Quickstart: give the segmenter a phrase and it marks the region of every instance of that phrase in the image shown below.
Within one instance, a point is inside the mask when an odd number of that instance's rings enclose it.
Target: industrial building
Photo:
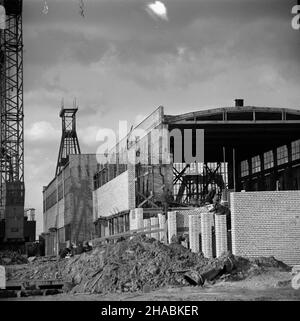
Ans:
[[[93,206],[93,217],[98,238],[144,227],[142,221],[154,218],[166,211],[164,207],[167,202],[168,211],[187,214],[195,208],[205,204],[206,198],[210,191],[215,190],[221,200],[231,208],[232,222],[232,248],[238,254],[248,255],[239,247],[241,234],[247,235],[245,228],[251,229],[251,219],[242,224],[243,228],[236,225],[242,215],[253,217],[260,211],[261,218],[255,221],[260,225],[263,221],[266,236],[281,229],[270,226],[277,221],[265,211],[261,211],[262,204],[270,204],[265,207],[273,208],[273,214],[278,218],[285,214],[285,219],[293,224],[284,227],[287,235],[280,235],[281,239],[291,237],[289,245],[293,244],[293,250],[300,252],[300,241],[299,236],[300,222],[297,213],[300,203],[300,111],[293,109],[247,106],[242,99],[236,99],[234,107],[224,107],[199,111],[177,115],[165,115],[163,107],[159,107],[134,129],[110,152],[106,160],[94,177]],[[179,228],[181,234],[188,229],[187,219]],[[257,207],[257,213],[251,213],[251,208]],[[137,223],[137,214],[142,217]],[[261,240],[252,229],[257,240]]]
[[[45,255],[57,255],[59,251],[67,246],[71,243],[77,244],[84,241],[92,239],[95,235],[92,217],[92,199],[93,177],[99,167],[97,163],[96,155],[88,154],[81,154],[79,143],[76,131],[76,118],[77,108],[66,108],[62,107],[60,114],[62,121],[62,135],[55,175],[51,182],[43,188],[43,236],[45,239]]]

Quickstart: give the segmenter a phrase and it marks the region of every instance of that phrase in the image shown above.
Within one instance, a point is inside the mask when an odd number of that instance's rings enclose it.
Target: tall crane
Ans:
[[[6,230],[8,230],[7,239],[17,239],[22,238],[22,225],[24,213],[24,196],[25,192],[24,183],[24,141],[23,120],[24,116],[23,109],[23,44],[22,21],[22,10],[23,0],[0,0],[0,4],[5,10],[5,21],[4,28],[0,29],[0,177],[0,219],[5,219]],[[13,220],[20,221],[20,226],[14,226],[10,224]],[[12,206],[15,206],[12,212]]]

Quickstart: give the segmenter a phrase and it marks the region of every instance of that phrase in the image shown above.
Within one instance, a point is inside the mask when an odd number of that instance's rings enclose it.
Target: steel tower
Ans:
[[[0,218],[3,218],[5,203],[12,203],[13,198],[7,202],[7,196],[5,190],[7,185],[10,185],[9,191],[14,186],[14,193],[18,192],[18,205],[24,203],[24,144],[23,121],[24,116],[23,109],[23,45],[22,22],[22,0],[0,0],[0,5],[4,6],[6,14],[5,23],[5,29],[0,29],[0,177]]]
[[[56,170],[55,176],[57,176],[63,168],[67,163],[70,154],[81,154],[78,138],[76,131],[76,114],[79,108],[65,108],[62,106],[59,116],[62,118],[62,134],[59,152]]]

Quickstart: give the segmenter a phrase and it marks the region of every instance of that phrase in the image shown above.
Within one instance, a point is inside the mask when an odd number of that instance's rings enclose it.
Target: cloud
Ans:
[[[153,3],[151,3],[147,5],[146,10],[150,15],[151,17],[156,18],[160,18],[160,19],[168,21],[167,10],[165,4],[160,1],[156,1]]]
[[[57,141],[61,134],[59,129],[54,128],[52,124],[47,121],[38,121],[40,122],[33,123],[30,128],[26,131],[25,132],[25,139],[29,141],[30,142],[50,142]]]
[[[79,141],[80,145],[82,143],[90,147],[96,147],[99,143],[97,140],[97,134],[101,128],[102,127],[96,126],[89,126],[87,127],[78,129],[78,133]]]

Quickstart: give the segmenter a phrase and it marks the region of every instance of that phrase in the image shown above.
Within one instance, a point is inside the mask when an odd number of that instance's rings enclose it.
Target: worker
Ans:
[[[85,241],[83,243],[83,252],[87,252],[92,250],[92,246],[89,245],[89,242]]]
[[[212,204],[213,202],[213,200],[216,194],[216,189],[214,188],[212,189],[211,189],[208,193],[205,198],[205,204]]]
[[[71,249],[67,247],[63,249],[60,249],[59,254],[60,258],[64,258],[69,254],[71,253]]]
[[[163,191],[161,197],[161,201],[163,208],[165,216],[167,217],[167,215],[169,204],[169,191],[170,190],[166,189],[165,185],[162,186]]]

